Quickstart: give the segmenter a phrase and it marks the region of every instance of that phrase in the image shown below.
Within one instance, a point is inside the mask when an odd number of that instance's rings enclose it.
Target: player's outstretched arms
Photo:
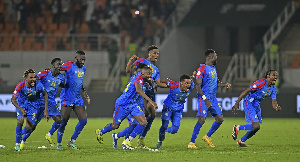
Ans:
[[[237,112],[238,107],[239,109],[239,104],[242,99],[248,94],[246,93],[253,91],[248,87],[247,89],[242,92],[238,98],[238,99],[235,104],[232,108],[234,114],[238,113]]]
[[[280,111],[282,109],[281,106],[280,107],[277,103],[277,100],[276,99],[272,99],[272,106],[276,111]]]
[[[24,108],[20,107],[18,103],[17,102],[17,97],[13,95],[12,96],[11,101],[13,105],[21,111],[23,116],[26,116],[26,110]]]
[[[135,62],[138,58],[136,55],[132,55],[129,60],[127,64],[126,69],[125,68],[126,73],[129,73],[132,69],[134,65],[133,66],[134,60]]]
[[[166,78],[162,79],[157,79],[156,84],[158,87],[163,88],[168,88],[168,85],[167,84],[170,79],[169,78]]]
[[[156,109],[158,109],[158,108],[157,104],[153,101],[144,93],[140,84],[136,83],[135,84],[136,92],[142,97],[146,100]]]

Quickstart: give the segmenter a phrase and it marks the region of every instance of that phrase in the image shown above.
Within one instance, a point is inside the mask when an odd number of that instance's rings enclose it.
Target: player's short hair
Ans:
[[[151,70],[151,68],[147,66],[144,66],[142,69],[142,70],[147,71],[147,70]]]
[[[158,49],[159,48],[155,45],[152,45],[148,47],[148,52],[149,52],[154,49]]]
[[[212,53],[217,53],[212,49],[207,49],[205,53],[205,55],[206,57],[210,55]]]
[[[80,55],[84,55],[86,54],[82,51],[76,51],[76,54]]]
[[[180,82],[184,81],[186,79],[190,79],[190,76],[189,76],[185,74],[180,77]]]
[[[28,76],[29,73],[34,73],[36,72],[32,69],[28,69],[25,71],[24,72],[23,76],[24,78]]]
[[[54,58],[51,62],[52,66],[56,61],[61,61],[61,59],[59,58]]]
[[[137,67],[137,69],[143,69],[146,65],[147,67],[147,65],[143,63],[139,63]]]
[[[265,78],[267,78],[267,75],[270,75],[272,71],[277,71],[275,70],[271,69],[267,71],[265,75]]]

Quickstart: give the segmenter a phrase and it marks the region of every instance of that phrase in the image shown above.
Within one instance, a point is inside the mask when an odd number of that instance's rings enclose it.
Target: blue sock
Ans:
[[[130,127],[126,127],[123,131],[119,132],[117,135],[118,138],[126,136],[127,133]]]
[[[100,131],[103,136],[104,134],[113,130],[115,129],[112,127],[112,123],[109,124],[102,129],[100,130],[102,131]]]
[[[169,123],[169,120],[162,120],[162,125],[159,130],[159,141],[164,141],[165,137],[165,133]]]
[[[21,132],[23,136],[25,134],[29,131],[26,129],[26,125],[22,130]]]
[[[173,134],[177,133],[179,128],[178,126],[172,125],[172,126],[167,128],[166,132]]]
[[[218,123],[220,122],[215,121],[212,125],[208,133],[207,134],[208,137],[212,137],[210,136],[219,128],[222,123]]]
[[[62,138],[65,130],[65,128],[68,122],[68,120],[62,120],[62,121],[59,128],[58,127],[57,138],[57,143],[61,143],[62,142]]]
[[[71,138],[72,140],[76,140],[79,135],[83,129],[84,127],[87,123],[87,119],[82,119],[80,120],[79,121],[77,125],[76,124],[75,130]]]
[[[16,127],[16,143],[21,143],[22,131],[22,127],[18,125]]]
[[[252,124],[247,124],[245,125],[241,125],[239,126],[239,130],[251,130],[252,128]]]
[[[144,130],[146,126],[144,125],[142,125],[138,124],[134,129],[132,133],[129,135],[134,138],[138,135]]]
[[[30,130],[25,134],[23,136],[22,141],[26,141],[29,136],[30,136],[33,131],[34,130]]]
[[[197,137],[197,136],[199,133],[200,129],[202,126],[202,124],[198,122],[197,122],[194,128],[192,135],[191,142],[194,143],[195,143],[195,141]]]
[[[54,122],[49,132],[52,136],[56,130],[60,127],[60,124],[59,124],[55,122]]]
[[[252,129],[247,131],[247,132],[241,139],[242,142],[244,142],[248,139],[252,137],[254,134],[255,136],[255,133],[259,130],[256,130],[252,128]]]
[[[125,138],[126,140],[129,136],[133,131],[138,124],[131,124],[128,130],[127,131]]]
[[[155,118],[153,118],[149,116],[148,118],[147,116],[147,121],[148,123],[145,128],[143,132],[142,132],[140,136],[145,137],[146,136],[148,131],[150,130],[152,123],[154,119]]]

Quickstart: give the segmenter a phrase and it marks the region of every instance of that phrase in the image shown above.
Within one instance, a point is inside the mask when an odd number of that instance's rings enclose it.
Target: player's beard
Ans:
[[[211,63],[215,66],[217,64],[217,60],[215,60]]]

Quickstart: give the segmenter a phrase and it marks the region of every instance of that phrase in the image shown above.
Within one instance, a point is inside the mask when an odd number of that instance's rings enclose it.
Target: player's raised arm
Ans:
[[[133,64],[138,57],[136,55],[132,55],[128,62],[125,71],[126,69],[126,73],[128,73],[134,69],[135,69],[135,65]]]
[[[50,117],[49,118],[48,109],[48,94],[46,90],[43,91],[44,100],[45,108],[44,112],[44,116],[47,120],[48,121]]]
[[[231,84],[229,83],[222,83],[219,79],[218,77],[218,87],[225,87],[225,85],[227,89],[230,89],[231,88]]]

